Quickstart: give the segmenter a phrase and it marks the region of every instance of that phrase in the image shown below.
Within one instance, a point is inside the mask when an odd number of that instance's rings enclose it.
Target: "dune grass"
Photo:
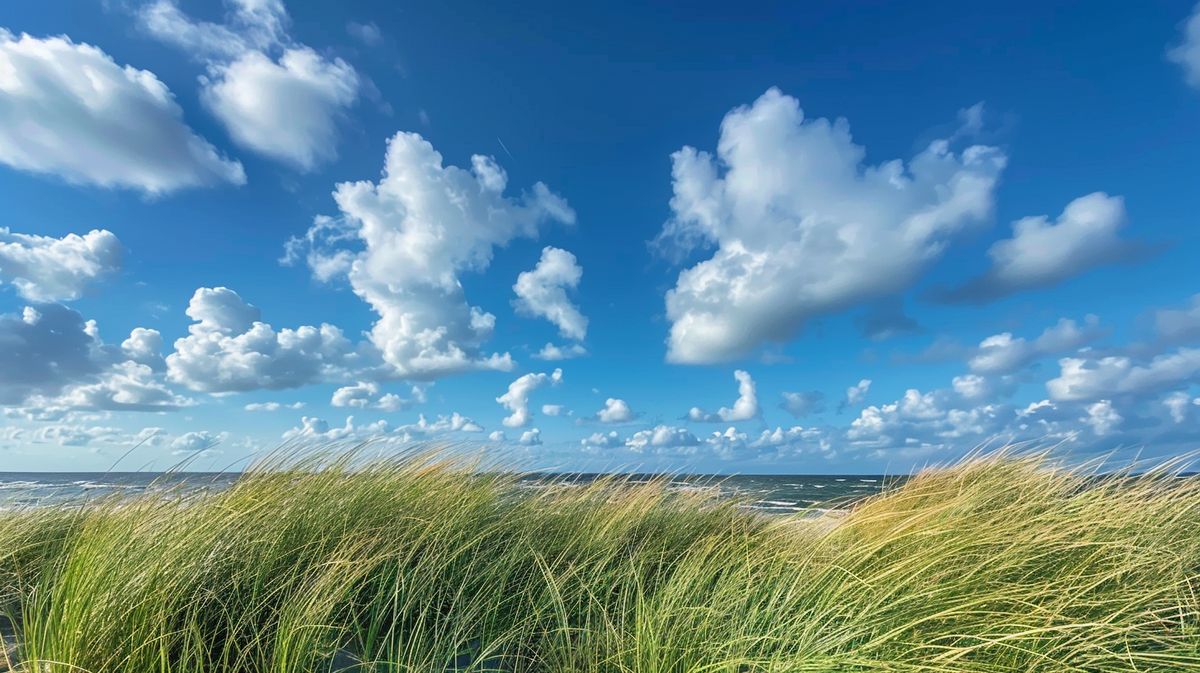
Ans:
[[[665,482],[637,485],[614,478],[585,487],[523,488],[512,476],[484,473],[464,461],[426,453],[364,463],[353,458],[261,466],[222,493],[152,495],[0,513],[0,603],[18,631],[20,671],[135,673],[366,671],[481,671],[705,673],[877,671],[1016,672],[1197,671],[1200,663],[1200,484],[1160,471],[1142,476],[1096,480],[1085,471],[1057,468],[1041,456],[995,455],[920,474],[899,487],[863,502],[835,522],[761,516],[702,495],[668,492]]]

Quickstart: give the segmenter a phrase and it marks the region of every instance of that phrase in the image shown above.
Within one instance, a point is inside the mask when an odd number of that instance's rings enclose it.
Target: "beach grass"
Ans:
[[[582,486],[535,487],[462,458],[422,452],[366,461],[359,455],[267,462],[225,490],[165,492],[0,512],[0,603],[18,646],[0,658],[25,672],[133,673],[392,671],[398,672],[485,671],[693,673],[901,671],[944,672],[1200,671],[1200,484],[1165,470],[1097,478],[1092,469],[1065,469],[1041,455],[1000,452],[922,473],[836,517],[764,516],[704,493],[670,490],[666,479],[636,485],[618,476]]]

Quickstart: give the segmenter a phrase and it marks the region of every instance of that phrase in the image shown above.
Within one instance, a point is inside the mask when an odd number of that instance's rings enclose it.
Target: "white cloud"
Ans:
[[[558,248],[546,247],[542,252],[539,262],[533,270],[520,273],[513,289],[517,296],[514,305],[518,313],[538,317],[544,317],[558,327],[560,334],[566,338],[582,341],[586,336],[588,320],[570,300],[566,291],[577,287],[582,276],[582,270],[572,253]]]
[[[858,406],[864,402],[872,384],[872,379],[861,379],[858,383],[847,388],[844,400],[842,404],[842,408]]]
[[[1192,399],[1186,392],[1175,392],[1164,398],[1163,403],[1167,408],[1172,421],[1177,424],[1182,424],[1187,420],[1191,412],[1191,406],[1200,406],[1200,398]]]
[[[556,361],[577,358],[588,354],[586,348],[579,344],[571,344],[563,347],[550,343],[546,343],[533,357],[537,359],[548,361]]]
[[[513,362],[508,354],[484,354],[481,349],[494,330],[495,316],[467,303],[459,276],[462,272],[486,270],[495,249],[518,237],[534,237],[543,221],[574,222],[574,213],[564,201],[539,182],[530,192],[513,199],[502,194],[507,181],[501,168],[490,158],[476,156],[471,171],[443,164],[441,155],[418,134],[399,133],[389,141],[384,177],[377,183],[365,181],[338,184],[334,196],[342,213],[341,219],[319,218],[305,237],[292,240],[285,261],[294,262],[304,258],[319,278],[328,279],[344,274],[357,294],[371,305],[379,317],[370,334],[373,342],[399,377],[428,380],[456,373],[484,369],[510,370]],[[345,247],[353,243],[362,243],[352,251]]]
[[[668,341],[668,360],[681,363],[707,363],[740,357],[764,342],[788,340],[807,319],[841,310],[856,303],[892,295],[912,284],[962,228],[991,216],[995,185],[1007,158],[995,147],[973,146],[955,154],[947,140],[936,140],[906,164],[898,160],[864,167],[865,149],[853,143],[846,121],[805,120],[797,101],[772,88],[751,106],[734,109],[723,119],[716,157],[687,146],[673,155],[673,217],[660,237],[659,246],[688,250],[700,246],[716,246],[711,258],[683,271],[666,297],[667,315],[672,324]]]
[[[305,407],[305,402],[283,403],[271,401],[263,403],[250,403],[245,405],[244,410],[250,412],[273,412],[286,409],[291,410],[298,410]]]
[[[604,407],[596,413],[596,417],[600,422],[607,423],[620,423],[632,421],[636,416],[626,401],[616,398],[607,398]]]
[[[1182,41],[1168,50],[1167,55],[1170,60],[1180,65],[1184,70],[1186,81],[1193,87],[1200,88],[1200,4],[1198,4],[1183,26],[1183,37]]]
[[[554,417],[560,416],[569,413],[563,405],[557,404],[545,404],[541,407],[543,415]]]
[[[952,387],[955,392],[965,399],[972,401],[986,399],[991,395],[992,391],[990,383],[985,377],[975,374],[965,374],[967,375],[955,376],[952,380]]]
[[[229,0],[225,3],[229,10],[224,23],[195,21],[181,12],[174,0],[156,0],[140,7],[135,14],[140,27],[156,38],[186,51],[194,57],[204,59],[225,57],[233,58],[249,50],[264,50],[276,45],[284,38],[289,20],[282,0]]]
[[[1086,416],[1083,421],[1091,426],[1096,436],[1104,436],[1108,435],[1123,422],[1123,418],[1113,407],[1109,400],[1101,400],[1086,407]]]
[[[987,301],[1024,290],[1050,286],[1100,266],[1126,260],[1139,253],[1143,248],[1117,236],[1127,219],[1123,199],[1097,192],[1076,199],[1069,203],[1054,223],[1044,216],[1026,217],[1013,223],[1013,237],[996,242],[988,251],[993,266],[982,275],[961,287],[943,294],[946,300]]]
[[[345,407],[364,408],[368,406],[379,392],[378,384],[371,382],[360,382],[351,385],[342,387],[335,390],[331,397],[330,405],[334,407]]]
[[[670,452],[682,450],[686,452],[693,449],[699,445],[699,439],[687,429],[663,425],[659,425],[651,429],[636,432],[626,441],[626,445],[630,450],[640,453],[650,450],[656,452]]]
[[[541,431],[537,428],[533,428],[523,432],[519,440],[519,444],[526,446],[537,446],[542,444]]]
[[[24,34],[18,37],[0,28],[0,97],[6,102],[0,109],[0,162],[30,172],[57,175],[71,183],[137,189],[149,194],[160,194],[186,187],[224,183],[243,184],[246,176],[240,163],[227,159],[184,123],[182,112],[168,88],[152,72],[118,64],[98,47],[76,43],[65,36],[40,39]]]
[[[358,96],[359,80],[353,68],[341,59],[328,60],[306,47],[286,49],[277,62],[261,52],[249,51],[228,65],[213,65],[207,77],[203,78],[202,101],[228,129],[232,138],[238,145],[310,172],[320,163],[336,158],[337,121],[343,110],[354,103]]]
[[[529,407],[529,397],[537,389],[547,384],[558,384],[562,379],[562,369],[555,369],[552,374],[540,373],[530,373],[523,375],[512,382],[507,389],[506,393],[496,398],[496,402],[508,409],[511,413],[501,421],[506,427],[522,427],[528,424],[532,417]]]
[[[189,335],[175,341],[175,351],[166,358],[169,379],[193,390],[218,393],[255,390],[292,388],[315,382],[345,378],[359,360],[354,348],[338,328],[328,324],[275,331],[269,324],[260,321],[260,310],[246,302],[232,289],[219,287],[196,289],[186,312],[195,321],[189,327]]]
[[[824,409],[824,394],[818,391],[808,391],[804,392],[782,392],[783,401],[779,406],[796,418],[802,418],[814,413],[818,413]]]
[[[163,384],[149,366],[130,361],[115,363],[107,370],[100,374],[97,381],[89,383],[80,383],[69,386],[58,395],[52,397],[36,396],[26,401],[28,406],[44,409],[141,411],[169,411],[193,405],[193,400],[176,394]]]
[[[1065,358],[1059,360],[1060,373],[1058,377],[1045,382],[1051,400],[1060,401],[1093,400],[1123,394],[1141,394],[1154,393],[1186,385],[1200,378],[1200,348],[1182,348],[1172,352],[1158,355],[1141,365],[1128,356],[1116,355],[1097,358],[1089,357]]]
[[[120,269],[121,246],[116,236],[107,230],[93,230],[84,235],[69,234],[61,238],[14,233],[7,228],[0,227],[0,283],[12,284],[19,296],[29,301],[42,303],[78,299],[86,286],[114,273]]]
[[[121,344],[121,351],[124,357],[131,361],[144,365],[155,371],[165,369],[165,361],[162,354],[163,342],[162,336],[157,330],[138,327],[132,330],[129,336]]]
[[[504,432],[500,430],[496,430],[489,433],[488,437],[489,441],[496,442],[502,442],[506,441],[506,436]]]
[[[174,0],[157,0],[136,12],[140,25],[152,36],[186,50],[207,65],[207,73],[200,78],[202,101],[225,126],[236,144],[305,171],[313,170],[319,163],[336,158],[337,120],[357,100],[361,83],[356,70],[340,58],[326,58],[309,47],[293,41],[288,32],[290,20],[281,0],[232,0],[223,23],[195,21],[180,11]]]
[[[309,442],[334,442],[354,440],[374,439],[389,431],[389,427],[386,421],[379,421],[365,425],[355,425],[353,416],[348,416],[341,427],[332,427],[321,418],[304,416],[301,420],[301,424],[283,433],[282,440],[286,442],[292,441]]]
[[[625,444],[616,431],[611,431],[607,433],[596,432],[580,440],[581,448],[586,452],[596,452],[605,449],[613,449],[621,447]]]
[[[705,412],[697,407],[690,408],[688,415],[688,419],[695,422],[735,422],[748,420],[758,417],[760,412],[757,399],[755,383],[748,372],[741,370],[735,370],[734,376],[738,383],[739,396],[735,401],[732,407],[722,407],[714,413]]]
[[[1038,359],[1074,350],[1096,339],[1104,333],[1096,316],[1088,315],[1082,326],[1070,319],[1060,319],[1057,324],[1045,330],[1032,343],[1006,332],[988,337],[981,341],[975,353],[969,360],[969,366],[975,372],[991,374],[1003,374],[1015,372]]]
[[[1,397],[10,402],[19,401],[30,393],[56,393],[67,384],[98,373],[105,363],[98,341],[95,337],[95,324],[89,321],[85,322],[79,313],[59,305],[45,305],[36,309],[26,308],[22,315],[6,314],[0,316],[0,341],[5,347],[0,350],[0,385],[6,393]]]
[[[193,454],[203,451],[210,450],[226,438],[225,433],[214,433],[207,431],[195,431],[186,433],[175,438],[170,445],[172,452],[177,455]]]

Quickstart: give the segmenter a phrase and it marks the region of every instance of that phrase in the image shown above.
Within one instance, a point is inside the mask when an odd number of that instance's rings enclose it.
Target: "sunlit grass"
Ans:
[[[0,603],[16,626],[21,670],[66,673],[381,671],[695,672],[940,671],[1200,671],[1200,485],[1163,470],[1140,476],[1095,480],[1087,471],[1058,469],[1041,457],[981,456],[954,467],[929,471],[859,505],[835,522],[758,515],[701,494],[671,493],[665,481],[637,485],[615,478],[582,487],[528,489],[513,476],[481,471],[470,462],[425,453],[387,460],[333,459],[262,465],[225,491],[205,494],[159,493],[3,513],[0,525]]]

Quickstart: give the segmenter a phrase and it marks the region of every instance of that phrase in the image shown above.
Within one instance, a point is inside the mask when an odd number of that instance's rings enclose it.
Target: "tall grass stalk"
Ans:
[[[666,480],[638,485],[614,476],[583,487],[528,488],[511,475],[481,470],[479,464],[425,453],[366,461],[350,455],[265,463],[219,493],[171,492],[6,512],[0,520],[0,605],[16,630],[18,670],[54,673],[292,673],[331,670],[409,672],[474,671],[701,673],[879,671],[1018,672],[1197,671],[1200,663],[1200,483],[1176,478],[1170,469],[1098,479],[1089,470],[1057,468],[1043,456],[985,455],[952,467],[926,471],[832,520],[761,516],[705,495],[670,492]]]

